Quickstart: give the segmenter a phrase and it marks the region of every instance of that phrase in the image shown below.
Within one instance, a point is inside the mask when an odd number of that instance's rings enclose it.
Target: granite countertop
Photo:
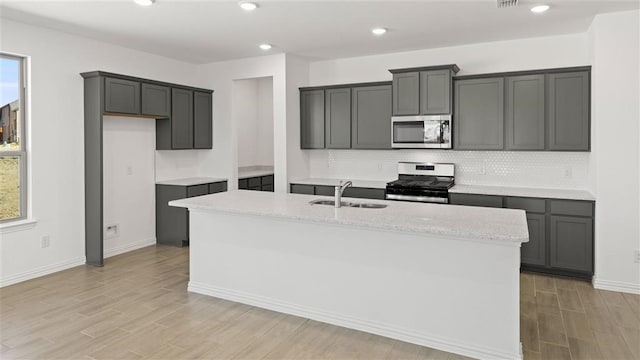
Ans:
[[[290,181],[290,184],[315,185],[333,186],[337,186],[341,180],[344,182],[349,180],[353,183],[352,187],[370,188],[381,189],[385,189],[387,183],[396,179],[391,179],[387,181],[354,180],[346,178],[342,179],[329,178],[305,178],[303,179],[298,179]]]
[[[332,197],[250,191],[244,190],[234,190],[226,192],[171,201],[169,205],[197,210],[282,218],[321,223],[355,226],[372,230],[395,231],[399,232],[448,237],[456,239],[507,244],[514,244],[528,241],[528,232],[526,216],[524,210],[490,208],[405,202],[346,198],[343,201],[386,204],[387,208],[373,209],[344,207],[337,209],[329,205],[312,205],[308,202],[315,199],[332,199]]]
[[[457,184],[448,191],[451,193],[458,193],[477,194],[490,195],[507,196],[528,197],[575,200],[581,200],[596,201],[595,197],[589,192],[584,190],[562,189],[529,188],[521,187],[484,186],[480,185],[463,185]]]
[[[275,174],[273,170],[264,169],[262,170],[243,170],[238,172],[238,178],[240,179],[254,177],[270,175],[271,175]]]
[[[157,181],[156,184],[161,185],[189,186],[205,184],[225,181],[229,179],[223,178],[201,177],[196,177],[192,178],[188,178],[176,179],[169,180]]]

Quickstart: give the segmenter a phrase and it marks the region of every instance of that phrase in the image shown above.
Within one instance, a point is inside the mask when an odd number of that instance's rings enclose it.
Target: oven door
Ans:
[[[392,148],[443,148],[444,139],[443,134],[443,122],[439,120],[422,120],[403,117],[394,117],[392,120]]]
[[[431,190],[406,188],[402,187],[388,185],[386,188],[386,194],[385,196],[386,200],[411,201],[414,202],[435,203],[448,204],[449,202],[448,191],[444,189],[440,190],[435,189]]]

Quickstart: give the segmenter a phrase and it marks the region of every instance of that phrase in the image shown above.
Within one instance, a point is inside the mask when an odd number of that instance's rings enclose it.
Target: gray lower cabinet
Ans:
[[[140,83],[136,81],[126,80],[118,78],[111,78],[107,77],[105,81],[104,100],[105,112],[128,114],[140,114]]]
[[[300,132],[301,142],[300,147],[303,149],[321,149],[325,147],[325,107],[324,103],[325,99],[324,90],[300,90]]]
[[[551,215],[550,218],[550,237],[549,264],[551,267],[569,270],[591,272],[593,271],[593,218]]]
[[[189,186],[170,185],[156,184],[156,238],[158,244],[177,246],[182,246],[189,243],[189,214],[187,209],[168,206],[169,201],[227,191],[227,181],[219,182]]]
[[[545,146],[545,74],[538,75],[530,75],[506,77],[506,120],[505,124],[506,140],[506,149],[511,150],[544,150]]]
[[[454,118],[454,148],[460,150],[504,150],[504,78],[488,78],[461,80],[455,81]]]
[[[154,116],[162,118],[168,118],[171,114],[171,87],[145,83],[141,83],[141,114],[143,115]]]
[[[193,91],[174,88],[172,92],[171,131],[171,149],[192,149],[194,136],[193,127]]]
[[[392,85],[380,85],[374,86],[352,87],[352,114],[351,119],[352,133],[351,147],[355,149],[391,149],[391,113],[392,103],[391,99]]]
[[[274,175],[264,175],[266,176],[261,176],[245,178],[240,178],[238,181],[238,189],[243,190],[250,190],[259,191],[274,192]]]
[[[590,150],[590,86],[589,71],[549,74],[546,77],[548,106],[547,114],[548,122],[548,150],[557,150],[586,151]]]
[[[326,185],[290,184],[290,193],[325,196],[334,196],[335,192],[335,187]],[[343,193],[343,197],[352,198],[374,199],[383,200],[385,199],[385,189],[354,187],[347,187]]]
[[[212,94],[208,93],[193,91],[193,149],[212,149]]]
[[[392,113],[394,116],[409,115],[416,115],[420,114],[420,72],[414,71],[415,72],[395,73],[393,75],[393,87],[392,91],[393,95],[393,106]]]
[[[325,142],[326,148],[341,149],[346,149],[351,148],[351,88],[339,88],[335,89],[325,89]]]
[[[488,195],[450,193],[450,200],[451,204],[492,207],[501,207],[500,203],[506,208],[526,210],[526,214],[529,234],[529,241],[521,246],[521,265],[523,269],[554,274],[584,278],[590,278],[593,274],[593,228],[594,202],[588,201],[520,197],[507,197]]]

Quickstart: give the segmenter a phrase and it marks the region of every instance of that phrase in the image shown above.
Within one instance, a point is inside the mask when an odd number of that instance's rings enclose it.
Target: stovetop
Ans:
[[[453,178],[445,177],[417,176],[403,177],[401,174],[400,179],[388,183],[387,186],[390,187],[401,188],[424,189],[432,189],[447,190],[454,186],[455,183]]]

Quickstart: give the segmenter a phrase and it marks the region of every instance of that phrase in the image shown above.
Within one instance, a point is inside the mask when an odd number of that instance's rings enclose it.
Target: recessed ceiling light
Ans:
[[[272,47],[272,45],[268,44],[261,44],[260,43],[259,48],[265,51],[270,50]]]
[[[377,27],[373,29],[370,31],[374,34],[379,36],[385,34],[387,31],[387,29],[382,27]]]
[[[537,5],[539,6],[535,6],[530,9],[532,11],[530,12],[538,13],[542,13],[548,10],[551,7],[548,5]]]
[[[154,4],[155,2],[155,0],[134,0],[135,3],[141,6],[149,6]]]
[[[250,11],[254,10],[259,6],[255,3],[249,2],[243,2],[239,3],[239,5],[242,9],[246,11]]]

